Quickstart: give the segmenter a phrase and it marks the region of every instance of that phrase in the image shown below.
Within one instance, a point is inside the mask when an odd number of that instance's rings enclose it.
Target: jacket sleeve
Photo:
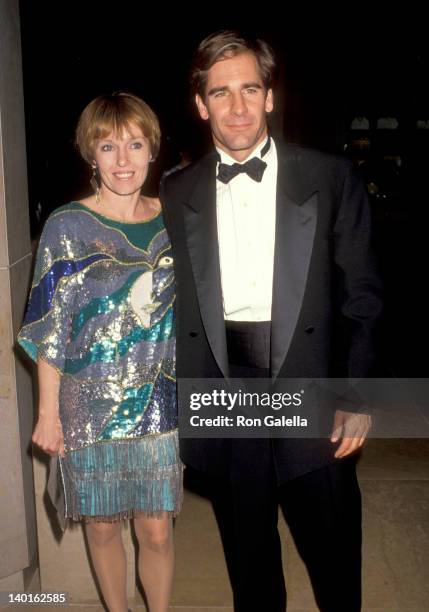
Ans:
[[[372,248],[371,211],[365,187],[360,177],[354,169],[351,163],[346,163],[343,181],[339,181],[338,194],[339,207],[333,231],[335,248],[334,257],[337,268],[340,293],[343,339],[345,350],[344,374],[349,378],[364,378],[373,375],[376,362],[376,340],[378,325],[382,309],[381,293],[382,289]]]

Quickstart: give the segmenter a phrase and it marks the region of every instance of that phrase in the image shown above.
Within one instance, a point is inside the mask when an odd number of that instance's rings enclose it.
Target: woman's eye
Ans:
[[[110,144],[105,144],[101,146],[101,150],[104,152],[111,151],[113,150],[113,146]]]
[[[131,148],[134,149],[141,149],[143,146],[144,145],[140,142],[134,142],[136,143],[132,143]]]

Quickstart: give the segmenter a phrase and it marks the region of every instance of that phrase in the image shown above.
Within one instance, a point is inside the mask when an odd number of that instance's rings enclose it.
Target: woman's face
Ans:
[[[129,195],[139,191],[146,179],[151,155],[149,143],[137,125],[131,124],[129,130],[119,134],[113,132],[95,142],[94,161],[98,168],[101,181],[101,190],[106,189],[119,195]]]

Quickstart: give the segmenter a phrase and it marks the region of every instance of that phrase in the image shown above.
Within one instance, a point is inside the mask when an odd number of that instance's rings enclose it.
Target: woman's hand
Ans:
[[[38,365],[39,393],[39,416],[31,440],[45,452],[50,455],[55,455],[58,453],[62,458],[64,455],[64,441],[63,432],[59,415],[59,402],[60,374],[56,369],[41,358],[38,358]]]
[[[64,439],[61,424],[58,418],[39,416],[39,417],[32,436],[32,441],[43,450],[43,451],[52,456],[58,454],[62,457],[64,456]]]

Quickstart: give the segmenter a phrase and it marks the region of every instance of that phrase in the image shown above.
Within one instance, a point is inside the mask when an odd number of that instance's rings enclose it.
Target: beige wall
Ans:
[[[33,479],[33,462],[30,442],[33,423],[33,394],[31,378],[31,366],[15,346],[16,335],[22,320],[29,286],[32,261],[29,228],[24,112],[18,0],[1,0],[0,5],[0,419],[0,590],[66,591],[72,601],[99,601],[89,565],[81,527],[77,525],[60,538],[45,492],[47,464],[42,455],[35,454]],[[124,537],[129,554],[129,595],[134,595],[134,557],[130,534],[128,529]],[[40,581],[38,567],[38,550],[40,566]]]

